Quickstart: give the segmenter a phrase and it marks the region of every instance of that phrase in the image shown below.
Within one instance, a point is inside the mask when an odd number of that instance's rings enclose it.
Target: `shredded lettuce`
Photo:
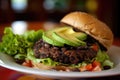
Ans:
[[[104,66],[108,66],[112,68],[113,68],[114,64],[114,63],[109,60],[105,60],[102,65]]]
[[[71,64],[70,66],[74,68],[79,68],[87,65],[88,63],[83,61],[83,62],[76,64]]]
[[[22,60],[26,58],[26,54],[17,54],[13,57],[16,59]]]

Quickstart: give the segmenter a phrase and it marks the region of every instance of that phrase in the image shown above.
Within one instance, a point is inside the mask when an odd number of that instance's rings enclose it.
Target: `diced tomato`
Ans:
[[[95,60],[94,62],[93,60],[93,63],[88,64],[85,66],[80,67],[79,69],[81,72],[86,71],[101,71],[102,70],[101,67],[101,63],[100,62]]]
[[[22,66],[23,64],[23,66],[32,67],[32,62],[29,60],[25,60],[27,61],[23,62]]]
[[[101,67],[101,63],[100,62],[95,60],[92,64],[93,68],[92,67],[92,71],[101,71],[102,70]]]
[[[85,66],[80,67],[79,69],[81,72],[86,71],[101,71],[102,70],[101,67],[101,63],[97,61],[93,61],[95,62],[88,64]]]
[[[87,66],[86,64],[86,70],[91,71],[93,68],[92,64],[88,64]]]
[[[92,64],[94,66],[92,67],[101,66],[101,63],[95,60]]]
[[[92,48],[96,51],[98,51],[98,47],[95,43],[93,46],[92,44]]]

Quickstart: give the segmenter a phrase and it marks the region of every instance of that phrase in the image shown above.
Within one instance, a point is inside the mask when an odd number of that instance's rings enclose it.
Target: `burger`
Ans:
[[[33,49],[33,53],[26,54],[28,55],[28,60],[29,58],[32,62],[33,67],[35,68],[47,70],[66,71],[79,71],[77,72],[86,71],[99,71],[108,69],[112,68],[114,64],[113,63],[110,59],[107,53],[108,50],[112,44],[113,40],[113,34],[109,27],[107,25],[96,18],[87,13],[83,12],[71,12],[61,19],[61,21],[60,22],[64,25],[61,27],[57,28],[47,31],[46,31],[42,34],[42,38],[35,43]]]

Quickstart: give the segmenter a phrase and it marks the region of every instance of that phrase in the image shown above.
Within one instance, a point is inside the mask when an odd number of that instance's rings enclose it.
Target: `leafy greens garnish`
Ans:
[[[2,38],[2,42],[0,42],[0,52],[2,52],[8,54],[12,56],[16,59],[17,59],[21,60],[22,58],[22,60],[26,58],[27,54],[27,49],[29,49],[30,48],[31,50],[35,42],[41,38],[42,36],[43,31],[41,30],[36,31],[32,30],[30,31],[26,31],[23,35],[15,34],[13,32],[11,27],[6,27],[4,31],[4,34]]]

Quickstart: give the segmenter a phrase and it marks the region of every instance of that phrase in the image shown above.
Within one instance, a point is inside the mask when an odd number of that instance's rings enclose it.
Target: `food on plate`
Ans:
[[[76,71],[80,72],[85,71],[99,71],[113,68],[114,64],[110,59],[107,53],[107,51],[112,44],[113,40],[113,34],[112,32],[106,24],[102,22],[90,15],[86,13],[82,12],[73,12],[68,14],[64,17],[63,17],[60,22],[65,25],[48,31],[41,31],[43,30],[35,31],[28,31],[26,32],[22,35],[14,34],[11,29],[12,28],[6,28],[5,30],[5,34],[2,39],[2,41],[0,44],[0,51],[8,54],[14,57],[15,60],[23,65],[40,69],[50,70],[65,71]],[[10,39],[7,37],[11,37]]]

